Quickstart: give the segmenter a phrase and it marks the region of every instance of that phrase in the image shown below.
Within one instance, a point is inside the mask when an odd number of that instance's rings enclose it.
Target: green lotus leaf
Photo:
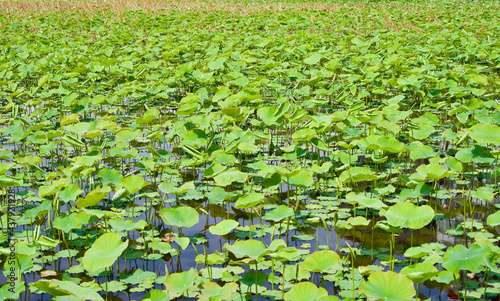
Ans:
[[[154,289],[147,292],[142,300],[143,301],[169,301],[170,299],[169,295],[167,292],[159,290],[160,289]]]
[[[125,178],[120,182],[120,186],[121,186],[127,190],[129,194],[132,194],[137,192],[143,188],[145,183],[145,181],[141,176],[137,175],[133,175]]]
[[[264,195],[265,194],[252,192],[253,193],[246,194],[238,199],[235,204],[236,209],[250,208],[254,207],[259,204],[265,199]]]
[[[418,129],[414,129],[411,131],[414,139],[422,140],[428,138],[433,132],[434,134],[435,129],[434,127],[428,124],[418,124]]]
[[[136,121],[137,124],[144,124],[151,123],[160,113],[160,111],[158,109],[154,108],[155,109],[150,109],[145,112],[142,117],[139,117]]]
[[[120,231],[127,230],[125,231],[137,230],[141,230],[145,228],[148,224],[145,220],[133,221],[135,220],[126,220],[120,217],[116,217],[108,221],[109,225],[114,229],[112,230]]]
[[[193,286],[195,280],[199,273],[193,268],[188,271],[184,272],[180,272],[169,274],[164,284],[168,292],[172,292],[178,294],[182,294],[186,291]]]
[[[54,228],[59,229],[67,233],[72,230],[81,228],[82,223],[77,222],[75,218],[78,214],[74,212],[69,215],[65,216],[59,216],[55,218],[54,217],[53,226]]]
[[[420,165],[416,170],[421,176],[428,180],[438,180],[448,176],[449,175],[453,174],[453,173],[445,169],[441,164],[437,163],[429,163],[431,164],[424,165]]]
[[[311,168],[311,172],[316,173],[327,173],[333,165],[331,162],[325,162],[320,166],[316,164],[314,164]]]
[[[302,268],[307,271],[313,272],[324,273],[329,273],[331,274],[336,272],[343,267],[342,266],[340,257],[336,252],[329,250],[324,250],[320,251],[317,251],[308,256],[302,263]]]
[[[127,286],[121,282],[117,281],[109,281],[111,282],[107,282],[106,287],[108,292],[119,292],[123,291],[127,289]]]
[[[365,217],[361,216],[357,216],[355,217],[351,217],[347,220],[347,224],[348,223],[353,226],[367,226],[369,225],[371,221],[366,219]]]
[[[0,178],[0,186],[4,188],[20,186],[24,185],[23,184],[23,179],[21,179],[5,175],[1,175]]]
[[[207,144],[207,138],[205,132],[199,129],[194,129],[190,131],[188,131],[185,135],[184,133],[183,139],[181,143],[181,145],[186,145],[197,148],[201,147]]]
[[[445,270],[444,270],[440,272],[435,276],[431,279],[439,283],[443,283],[448,284],[452,283],[453,281],[459,277],[459,276],[449,271]]]
[[[222,287],[217,284],[218,283],[212,282],[208,282],[203,284],[203,286],[201,290],[202,295],[209,298],[209,300],[228,300],[230,299],[232,294],[236,292],[238,288],[238,284],[237,284],[233,282],[227,283],[223,286]]]
[[[188,116],[199,110],[200,106],[200,104],[196,102],[192,103],[185,103],[179,106],[178,110],[177,111],[177,115],[182,116]]]
[[[174,241],[179,245],[182,250],[185,250],[189,244],[190,242],[190,238],[188,237],[183,237],[175,236]]]
[[[429,158],[434,156],[436,154],[435,153],[431,146],[427,145],[423,145],[419,147],[417,147],[415,148],[410,151],[410,159],[414,161],[421,159]]]
[[[36,165],[42,162],[43,160],[43,159],[37,156],[27,155],[29,156],[26,156],[17,160],[18,165],[19,164],[26,165]]]
[[[9,163],[11,164],[7,163],[0,163],[0,175],[3,175],[4,174],[12,168],[15,167],[15,164]]]
[[[265,214],[264,218],[265,220],[269,220],[275,222],[279,222],[285,219],[294,215],[294,210],[285,205],[279,205],[279,206],[275,208],[271,211]]]
[[[85,268],[90,271],[96,271],[111,266],[128,246],[128,240],[122,242],[121,238],[118,234],[112,233],[106,233],[102,235],[93,243],[91,248],[86,252],[82,259],[82,263]]]
[[[275,114],[277,111],[277,107],[262,107],[257,110],[257,114],[260,119],[268,126],[277,125],[279,125],[280,120],[281,116],[276,116]]]
[[[446,166],[451,170],[457,172],[462,172],[463,168],[463,165],[455,158],[451,157],[447,157],[445,160],[445,166]]]
[[[254,144],[245,142],[241,142],[243,143],[238,144],[238,149],[243,152],[251,152],[249,153],[257,152],[260,150],[259,147]]]
[[[407,227],[411,229],[418,229],[422,228],[430,223],[435,216],[435,213],[431,206],[425,205],[421,206],[417,206],[412,203],[408,203],[398,203],[389,208],[390,209],[385,212],[385,216],[389,224],[394,227]]]
[[[161,191],[167,194],[179,195],[195,189],[195,187],[194,182],[188,182],[178,187],[176,187],[170,183],[168,182],[162,182],[158,187]]]
[[[160,211],[160,216],[163,221],[169,225],[177,227],[182,227],[189,228],[193,226],[199,222],[199,215],[197,211],[191,207],[187,206],[173,206],[168,208],[162,208]]]
[[[78,186],[74,184],[71,184],[67,186],[59,193],[59,198],[65,202],[73,201],[76,200],[77,197],[83,193],[83,189],[82,191]]]
[[[262,256],[270,252],[264,245],[261,241],[253,240],[247,240],[243,241],[238,241],[232,245],[226,243],[223,248],[224,249],[229,251],[234,254],[235,257],[240,258],[248,257],[252,259],[257,260]]]
[[[488,123],[487,123],[485,124],[477,124],[471,127],[469,132],[469,136],[476,141],[479,145],[486,145],[491,144],[496,145],[500,144],[500,126]]]
[[[208,178],[212,178],[216,176],[222,172],[227,168],[221,164],[217,162],[214,163],[204,171],[204,177]]]
[[[311,186],[314,184],[314,180],[312,176],[308,170],[306,169],[300,169],[292,171],[288,178],[286,178],[287,182],[291,185],[295,186],[296,187],[302,187],[306,188]]]
[[[481,163],[492,164],[495,160],[493,156],[489,153],[482,147],[478,145],[474,145],[473,147],[464,148],[459,150],[455,155],[456,159],[463,163],[470,163],[472,162],[477,163]]]
[[[133,131],[129,129],[124,129],[120,131],[115,135],[115,139],[116,141],[129,142],[133,140],[139,136],[140,132],[141,131]]]
[[[389,207],[386,205],[381,201],[377,198],[369,198],[363,194],[359,194],[351,192],[346,195],[346,200],[350,203],[358,204],[364,206],[368,208],[381,209],[379,208]]]
[[[388,152],[395,153],[399,153],[404,151],[405,149],[403,144],[397,140],[391,137],[383,136],[377,140],[377,144],[379,148]]]
[[[453,273],[459,273],[460,270],[466,270],[471,272],[475,272],[485,261],[484,256],[490,251],[486,245],[482,247],[475,243],[476,244],[472,244],[470,248],[467,248],[463,245],[457,245],[453,247],[448,248],[443,257],[443,261],[442,266],[447,270]]]
[[[231,219],[227,219],[222,221],[216,225],[210,226],[209,229],[210,233],[221,236],[227,234],[237,227],[240,224],[236,221]]]
[[[217,185],[222,186],[226,186],[231,184],[232,182],[236,182],[243,183],[247,180],[248,176],[248,174],[235,169],[229,169],[217,175],[214,179]]]
[[[114,169],[105,168],[100,170],[99,169],[98,175],[101,179],[102,184],[105,185],[112,184],[117,185],[123,180],[123,176],[119,171]]]
[[[500,210],[492,214],[487,217],[487,224],[491,226],[496,226],[500,225]]]
[[[155,240],[155,241],[150,244],[151,248],[155,251],[157,251],[163,254],[166,254],[175,251],[175,249],[172,249],[171,245],[168,243],[167,243],[160,241]]]
[[[327,291],[323,288],[319,288],[314,284],[310,282],[300,282],[293,285],[291,289],[284,295],[286,301],[318,301],[322,298],[328,296]]]
[[[154,279],[157,278],[157,274],[153,272],[148,271],[144,271],[141,269],[137,269],[131,274],[127,274],[121,273],[119,277],[120,281],[124,283],[131,284],[139,284],[150,278]]]
[[[313,53],[303,61],[304,63],[308,65],[312,65],[316,64],[320,61],[323,56],[319,53]]]
[[[220,187],[214,187],[211,192],[207,194],[206,195],[210,202],[216,204],[230,199],[236,195],[237,194],[233,193],[226,192],[224,188]]]
[[[296,141],[308,141],[312,139],[316,134],[316,133],[314,130],[307,128],[303,129],[300,129],[296,131],[292,134],[292,139]]]
[[[343,183],[351,182],[355,183],[365,181],[369,181],[373,180],[377,178],[371,169],[367,167],[353,167],[341,173],[339,177],[339,181]]]
[[[368,277],[368,281],[361,283],[359,287],[359,293],[365,295],[368,301],[369,300],[405,301],[412,300],[416,292],[413,283],[407,276],[390,271],[386,272],[378,271],[373,273]]]
[[[36,241],[36,243],[42,246],[50,248],[55,248],[59,243],[59,241],[42,235]]]
[[[80,300],[103,301],[104,299],[96,292],[92,289],[87,287],[83,287],[70,281],[61,281],[56,279],[52,279],[49,283],[49,287],[53,290],[57,291],[61,295],[59,296],[64,296],[68,295],[78,297],[79,301]]]
[[[416,263],[416,264],[409,266],[404,267],[399,273],[405,275],[409,278],[415,283],[420,283],[430,279],[439,273],[438,269],[432,265],[427,263]]]
[[[91,191],[86,195],[84,199],[81,198],[75,202],[75,206],[76,205],[80,208],[91,207],[97,205],[110,191],[111,193],[111,188],[108,186],[103,186],[103,187],[95,189]]]
[[[26,288],[25,284],[21,281],[16,281],[13,283],[14,287],[10,286],[12,282],[6,283],[0,288],[0,299],[3,300],[11,300],[9,299],[15,300],[19,300],[20,294],[24,292]],[[34,286],[37,283],[33,283]]]
[[[471,196],[480,200],[485,201],[492,202],[494,198],[495,194],[493,191],[488,191],[488,189],[484,187],[482,187],[476,190],[471,193]]]
[[[315,137],[314,136],[311,140],[312,145],[318,149],[326,152],[330,151],[330,149],[326,143],[322,140],[319,139]],[[331,162],[326,162],[322,165],[329,163],[331,164]],[[322,171],[325,172],[327,171]]]
[[[212,102],[217,102],[231,95],[231,91],[228,87],[224,86],[219,86],[217,91],[214,96],[212,100]]]

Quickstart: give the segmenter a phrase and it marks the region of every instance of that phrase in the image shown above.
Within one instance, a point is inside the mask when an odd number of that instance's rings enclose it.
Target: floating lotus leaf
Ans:
[[[142,283],[149,278],[155,279],[157,276],[157,274],[153,272],[147,271],[143,271],[142,269],[138,269],[133,271],[133,273],[129,274],[120,274],[119,278],[121,282],[131,284],[140,284]]]
[[[365,295],[368,300],[377,300],[400,301],[412,300],[416,293],[413,283],[407,276],[390,271],[386,272],[379,271],[373,273],[368,277],[368,281],[361,283],[359,287],[359,293]]]
[[[412,203],[398,203],[391,207],[386,211],[385,215],[389,224],[395,227],[407,227],[411,229],[419,229],[425,226],[430,223],[435,216],[435,213],[431,206],[425,205],[421,206],[417,206]]]
[[[231,294],[232,294],[237,291],[238,287],[238,284],[234,283],[235,282],[227,283],[222,287],[217,284],[218,283],[212,282],[208,282],[204,284],[201,290],[201,292],[204,297],[208,297],[208,300],[228,300],[231,298]]]
[[[169,225],[177,227],[182,227],[189,228],[193,226],[199,222],[199,216],[197,211],[191,207],[187,206],[173,206],[168,208],[162,208],[160,211],[160,216],[163,221]]]

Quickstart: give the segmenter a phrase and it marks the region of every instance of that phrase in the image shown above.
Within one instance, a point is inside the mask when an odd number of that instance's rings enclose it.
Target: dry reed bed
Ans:
[[[125,0],[84,1],[80,0],[70,1],[8,1],[0,1],[0,32],[10,24],[21,22],[24,26],[36,28],[35,22],[30,23],[31,18],[37,18],[49,15],[53,18],[61,18],[77,22],[80,18],[89,19],[99,18],[104,26],[112,26],[122,22],[128,23],[141,20],[140,14],[135,15],[134,12],[144,12],[152,16],[164,14],[195,14],[198,21],[197,29],[207,29],[211,32],[219,29],[210,24],[204,24],[204,19],[215,14],[223,14],[227,16],[239,17],[258,14],[269,14],[269,18],[275,18],[279,14],[304,12],[311,25],[307,30],[313,33],[323,32],[328,33],[334,32],[341,33],[337,21],[341,15],[352,15],[349,26],[356,34],[368,34],[375,29],[383,28],[393,32],[410,31],[421,33],[428,30],[418,26],[424,23],[441,24],[447,19],[455,20],[460,19],[459,12],[465,8],[472,16],[497,13],[499,5],[489,6],[457,2],[457,9],[443,9],[443,3],[423,2],[403,3],[399,2],[387,3],[334,2],[314,2],[292,3],[284,2],[264,3],[256,1],[230,1],[226,0],[198,1],[181,0],[173,1]],[[456,24],[458,28],[478,27],[465,19],[461,24]],[[323,23],[321,19],[331,21]],[[315,26],[321,22],[324,26]],[[77,30],[88,31],[81,28]]]
[[[46,13],[63,12],[76,12],[85,14],[106,13],[120,14],[124,12],[136,11],[155,12],[166,12],[173,11],[189,13],[192,12],[202,13],[211,12],[227,12],[233,14],[244,15],[258,13],[281,12],[290,10],[301,11],[323,11],[328,13],[346,9],[353,10],[364,10],[372,8],[384,10],[388,8],[402,10],[407,10],[411,12],[424,10],[428,12],[432,12],[438,8],[431,5],[415,4],[383,4],[377,3],[373,4],[349,2],[343,3],[328,3],[324,2],[306,3],[288,3],[284,2],[270,3],[263,3],[247,1],[230,2],[226,1],[132,1],[128,0],[98,1],[79,1],[0,1],[0,11],[4,15],[41,15]]]

